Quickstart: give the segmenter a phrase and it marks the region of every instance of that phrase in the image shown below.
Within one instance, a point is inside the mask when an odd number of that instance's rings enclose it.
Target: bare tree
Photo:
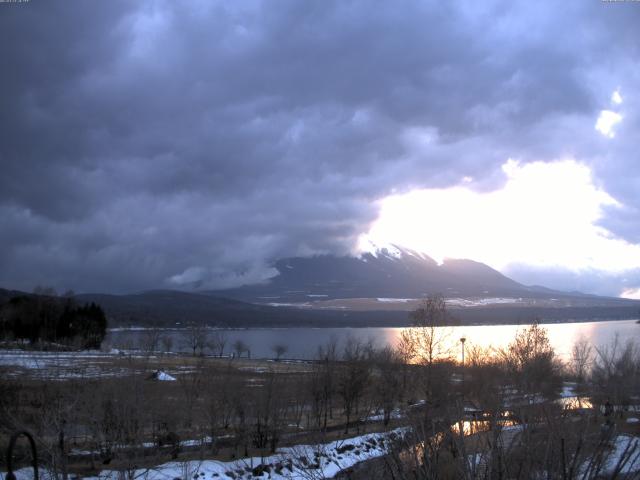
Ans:
[[[376,407],[383,412],[383,422],[386,427],[389,423],[397,402],[403,397],[402,387],[402,376],[398,374],[402,366],[396,351],[389,347],[387,347],[377,352],[376,351],[373,359],[375,368],[372,378],[373,394]]]
[[[438,360],[448,359],[451,354],[451,345],[449,339],[451,332],[447,327],[453,323],[452,317],[448,314],[444,298],[440,295],[431,295],[422,301],[418,308],[409,314],[413,323],[412,327],[402,332],[402,342],[407,350],[406,355],[413,360],[423,364],[431,366]]]
[[[583,335],[574,343],[570,360],[571,372],[579,384],[584,384],[585,381],[590,370],[593,359],[593,348],[585,337]]]
[[[597,346],[592,372],[592,382],[595,389],[594,400],[601,404],[608,400],[617,408],[624,407],[629,404],[632,396],[637,394],[640,384],[640,349],[634,340],[630,339],[622,345],[617,335],[610,344]]]
[[[409,389],[408,388],[410,377],[410,372],[411,364],[413,363],[417,353],[415,347],[415,343],[413,339],[414,335],[407,329],[403,329],[400,333],[399,339],[395,347],[395,353],[400,363],[401,368],[400,373],[400,377],[401,381],[400,386],[400,400],[403,400]]]
[[[271,349],[274,353],[276,357],[275,358],[276,361],[279,361],[282,356],[288,351],[288,347],[286,345],[282,344],[276,344],[271,347]]]
[[[191,427],[199,400],[203,392],[203,383],[207,375],[205,367],[205,359],[201,358],[191,365],[192,370],[188,373],[177,376],[178,383],[181,388],[184,404],[183,413],[185,417],[185,426]]]
[[[215,330],[211,336],[210,341],[210,347],[214,354],[220,357],[224,356],[224,351],[227,343],[227,339],[226,335],[223,331],[219,330]]]
[[[203,355],[208,339],[208,331],[202,324],[191,323],[183,332],[183,340],[185,344],[192,352],[193,356],[196,356],[196,354]]]
[[[358,414],[361,401],[368,384],[370,373],[370,366],[369,357],[370,349],[355,339],[349,338],[346,343],[342,359],[342,363],[338,371],[337,392],[342,400],[345,419],[345,434],[349,433],[350,421]]]
[[[170,353],[172,349],[173,345],[173,338],[170,334],[166,334],[162,336],[160,340],[162,344],[163,350],[166,353]]]
[[[536,394],[540,393],[550,396],[561,387],[561,366],[550,343],[547,330],[535,322],[526,329],[519,331],[513,341],[501,352],[514,383],[523,394]]]
[[[98,446],[103,462],[108,463],[117,458],[125,471],[130,472],[136,469],[136,465],[143,453],[144,426],[148,423],[148,417],[150,413],[147,403],[143,381],[140,376],[131,376],[120,379],[118,383],[108,383],[90,392],[94,395],[92,410],[92,419],[93,435]]]
[[[209,436],[211,437],[211,446],[213,453],[217,453],[217,437],[222,436],[219,432],[228,430],[236,419],[234,415],[236,407],[235,403],[235,399],[239,392],[243,392],[245,384],[244,379],[235,375],[236,371],[228,365],[219,375],[210,373],[205,376],[203,381],[204,413]]]
[[[281,376],[273,372],[268,372],[265,376],[265,382],[262,388],[260,388],[253,402],[251,416],[253,427],[251,432],[253,445],[264,453],[264,450],[268,447],[271,452],[275,452],[280,439],[286,406],[283,399],[282,390],[283,384]]]
[[[146,353],[151,354],[155,353],[158,349],[160,343],[161,335],[160,330],[156,329],[149,329],[144,332],[142,340],[142,348]]]
[[[336,337],[332,337],[327,345],[319,347],[316,357],[316,361],[309,379],[308,387],[311,400],[311,407],[309,412],[313,417],[315,421],[316,427],[326,431],[328,425],[328,421],[333,418],[333,401],[336,390],[337,351],[338,345]],[[307,426],[311,423],[308,419]]]
[[[232,346],[235,353],[236,353],[237,357],[241,357],[243,353],[248,352],[249,348],[247,344],[243,341],[241,339],[237,339],[233,344]]]
[[[436,395],[441,394],[450,378],[450,374],[445,367],[451,358],[452,344],[450,338],[452,334],[451,326],[454,322],[452,318],[447,311],[445,300],[441,295],[431,295],[422,301],[418,308],[411,313],[410,317],[413,322],[412,327],[405,329],[401,332],[400,351],[402,357],[412,363],[418,364],[421,368],[413,371],[420,373],[419,380],[427,401],[432,402]]]

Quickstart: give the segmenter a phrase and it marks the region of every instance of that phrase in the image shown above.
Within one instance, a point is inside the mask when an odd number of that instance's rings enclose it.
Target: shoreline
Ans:
[[[388,324],[367,324],[363,325],[353,324],[338,325],[334,324],[329,324],[321,326],[317,325],[306,325],[301,323],[284,326],[277,325],[271,326],[239,326],[237,327],[229,326],[198,325],[203,328],[213,331],[243,331],[252,330],[254,331],[306,329],[322,330],[329,329],[355,329],[388,328],[411,328],[412,324],[408,323],[404,324],[398,324],[391,322]],[[573,324],[617,322],[632,322],[640,323],[640,317],[632,318],[620,318],[616,319],[606,318],[593,318],[558,320],[547,320],[541,319],[537,322],[531,321],[509,322],[462,322],[454,324],[447,324],[439,325],[436,327],[468,327],[491,326],[516,326],[531,325],[535,323],[542,325]],[[128,332],[163,331],[182,331],[187,330],[190,326],[176,326],[172,327],[162,326],[157,327],[151,326],[131,326],[127,327],[119,327],[107,328],[108,333]]]

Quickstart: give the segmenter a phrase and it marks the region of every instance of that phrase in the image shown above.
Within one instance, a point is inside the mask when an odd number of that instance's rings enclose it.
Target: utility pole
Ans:
[[[462,374],[462,383],[463,393],[464,391],[464,363],[465,349],[464,347],[466,340],[465,336],[460,338],[461,348],[461,354]]]

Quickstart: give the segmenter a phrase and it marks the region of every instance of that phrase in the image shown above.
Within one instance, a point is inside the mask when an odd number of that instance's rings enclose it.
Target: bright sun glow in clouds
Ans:
[[[619,113],[611,110],[601,110],[595,125],[595,129],[608,138],[614,138],[615,134],[614,127],[623,120],[623,116]],[[611,94],[611,102],[615,107],[619,106],[623,103],[623,99],[618,89]]]
[[[640,246],[615,238],[605,229],[596,224],[602,217],[603,206],[620,206],[616,200],[593,184],[591,172],[587,166],[572,160],[549,163],[538,162],[522,165],[510,159],[502,167],[508,179],[502,190],[486,193],[477,193],[465,186],[442,189],[425,189],[388,197],[381,201],[381,213],[368,234],[361,239],[362,244],[368,240],[378,243],[396,243],[428,254],[439,261],[447,257],[472,259],[486,263],[499,270],[516,263],[545,267],[562,267],[577,271],[584,269],[595,269],[610,272],[620,272],[640,266]]]
[[[622,120],[622,116],[615,112],[608,110],[602,110],[598,118],[595,127],[596,131],[597,130],[603,135],[610,138],[614,138],[615,134],[614,127]]]
[[[630,289],[625,289],[620,296],[624,298],[640,300],[640,288],[628,288]]]

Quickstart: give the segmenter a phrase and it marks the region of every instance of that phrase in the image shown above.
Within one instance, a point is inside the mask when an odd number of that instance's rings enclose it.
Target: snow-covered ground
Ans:
[[[129,358],[157,359],[156,355],[143,355],[138,352],[127,352],[115,349],[108,352],[98,351],[69,351],[61,352],[14,350],[0,349],[0,367],[3,375],[11,377],[26,377],[50,380],[86,379],[90,378],[126,376],[135,373],[145,373],[128,367],[121,367],[113,360],[120,358],[125,355]]]
[[[471,307],[492,305],[501,304],[519,304],[526,303],[527,299],[519,298],[488,297],[484,298],[445,298],[447,306],[464,307]]]
[[[409,302],[416,301],[416,299],[410,298],[379,298],[375,299],[379,302],[388,303],[405,303]]]
[[[112,354],[95,351],[71,352],[54,352],[34,351],[12,350],[0,350],[0,365],[5,366],[16,366],[29,369],[37,369],[56,366],[71,366],[79,362],[101,360],[109,358]]]
[[[184,480],[201,479],[240,480],[260,478],[277,480],[282,479],[299,480],[317,478],[332,478],[341,471],[363,461],[382,456],[387,452],[391,441],[404,435],[407,429],[397,429],[390,432],[368,434],[324,444],[310,445],[301,445],[279,449],[276,454],[263,458],[255,457],[226,462],[211,460],[198,461],[170,462],[147,469],[138,469],[132,472],[109,470],[102,471],[95,477],[85,477],[86,480],[117,480],[121,478],[132,478],[148,480],[167,480],[180,479]],[[17,480],[31,480],[33,476],[30,467],[15,471]],[[41,472],[41,478],[51,478],[46,472]]]
[[[309,308],[314,306],[307,302],[301,303],[295,303],[271,302],[266,304],[266,305],[274,307],[288,307],[305,308]]]
[[[627,475],[640,473],[640,452],[637,450],[640,449],[640,438],[627,435],[617,435],[612,443],[611,449],[604,461],[599,473],[602,478],[608,478],[607,475],[613,475],[616,471],[618,475],[623,474]],[[582,472],[589,472],[590,468],[594,468],[590,462],[586,462],[581,469]],[[635,476],[631,478],[639,478]]]
[[[384,412],[380,411],[377,411],[366,417],[361,420],[364,421],[383,421],[385,417],[384,416]],[[399,419],[404,418],[405,415],[398,409],[395,409],[390,412],[390,419]]]
[[[114,367],[112,360],[117,354],[97,351],[62,352],[27,351],[17,350],[0,350],[0,367],[5,367],[4,375],[13,376],[27,375],[31,377],[46,379],[56,379],[89,378],[125,375],[132,372],[126,369]]]
[[[447,305],[453,307],[472,307],[493,305],[502,304],[521,304],[530,302],[530,299],[518,298],[490,297],[473,297],[469,298],[455,297],[445,299]],[[376,299],[377,302],[386,303],[403,303],[418,302],[420,298],[392,298],[382,297]]]
[[[156,379],[159,381],[176,381],[176,378],[170,375],[163,371],[159,371],[156,376]]]

